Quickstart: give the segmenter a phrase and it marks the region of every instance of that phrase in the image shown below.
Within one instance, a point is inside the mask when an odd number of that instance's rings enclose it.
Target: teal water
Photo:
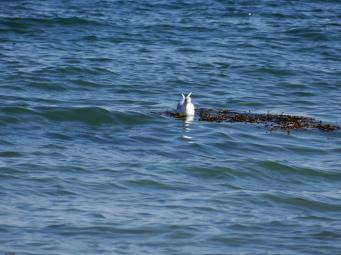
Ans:
[[[249,0],[233,1],[40,1],[0,1],[0,252],[14,252],[18,254],[294,254],[341,254],[341,131],[326,133],[316,130],[301,130],[288,133],[280,131],[270,132],[261,125],[231,123],[185,122],[167,116],[164,112],[174,110],[183,92],[193,91],[193,102],[197,107],[305,115],[333,124],[341,124],[341,5],[339,1],[253,1]]]

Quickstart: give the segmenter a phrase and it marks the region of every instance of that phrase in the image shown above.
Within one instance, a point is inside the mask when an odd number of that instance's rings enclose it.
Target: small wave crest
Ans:
[[[42,118],[55,122],[78,122],[91,125],[113,124],[134,125],[142,124],[150,122],[153,118],[153,116],[143,113],[128,111],[112,111],[99,107],[91,107],[93,106],[85,107],[38,107],[34,108],[14,106],[9,106],[11,107],[1,107],[0,124],[19,123],[19,125],[23,121],[38,121]]]

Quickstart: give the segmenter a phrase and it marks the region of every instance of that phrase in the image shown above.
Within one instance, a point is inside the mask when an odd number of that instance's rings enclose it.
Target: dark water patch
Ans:
[[[28,118],[29,118],[35,114],[35,111],[32,110],[26,107],[14,106],[9,106],[7,107],[0,107],[0,126],[3,125],[7,125],[18,124],[22,123],[23,119]]]
[[[17,124],[21,122],[18,118],[14,117],[10,117],[8,116],[4,117],[0,116],[0,126],[3,125]]]
[[[252,71],[252,73],[261,74],[268,74],[273,75],[277,77],[283,77],[288,76],[293,74],[293,72],[291,70],[267,66],[262,66],[264,67],[259,67]]]
[[[34,88],[49,91],[66,91],[67,89],[64,85],[51,82],[32,82],[28,83],[28,85],[30,88]]]
[[[208,64],[208,68],[210,65],[213,65],[211,66],[219,69],[226,70],[232,66],[232,63],[228,62],[224,62],[217,61],[210,63],[206,63],[207,66]]]
[[[0,157],[9,158],[13,158],[20,157],[24,154],[18,152],[12,151],[0,151]]]
[[[295,28],[290,28],[290,29],[286,31],[286,34],[300,38],[306,39],[310,41],[328,41],[329,39],[329,38],[325,33],[320,30],[312,28],[304,27],[297,27]]]
[[[102,108],[96,107],[73,108],[61,107],[37,107],[33,108],[21,107],[5,107],[1,110],[8,114],[14,114],[17,118],[26,119],[30,118],[31,121],[38,120],[31,117],[42,117],[47,119],[51,121],[56,121],[60,122],[67,121],[74,121],[81,122],[94,125],[99,124],[116,123],[113,115],[108,111]]]
[[[42,157],[47,156],[51,158],[57,159],[58,158],[63,159],[65,158],[65,154],[61,153],[55,151],[46,153],[47,152],[39,151],[35,151],[37,152],[32,152],[31,155],[34,156]]]
[[[36,35],[34,34],[40,30],[35,29],[34,31],[30,30],[26,30],[22,28],[23,29],[17,28],[10,28],[6,29],[0,28],[0,34],[6,34],[6,35],[14,33],[20,35]],[[0,41],[3,42],[14,42],[10,39],[0,38]]]
[[[141,137],[143,136],[137,135],[132,135],[130,138],[131,142],[135,142],[137,144],[144,144],[147,146],[152,143],[155,144],[166,144],[168,141],[165,139],[161,137],[156,137],[148,135]],[[157,153],[156,154],[163,155],[167,154],[165,153],[155,152]],[[141,153],[143,153],[142,150]]]
[[[71,136],[66,135],[66,134],[54,132],[49,132],[48,131],[47,136],[51,138],[56,139],[62,140],[69,141],[73,140],[73,137]]]
[[[192,86],[192,82],[190,81],[189,81],[182,79],[172,79],[168,81],[170,83],[176,86],[181,87],[188,87]]]
[[[126,35],[127,36],[115,36],[107,37],[100,40],[102,40],[107,41],[114,44],[118,44],[130,42],[131,43],[135,41],[137,42],[139,40],[130,36]]]
[[[330,152],[341,153],[341,147],[337,148],[332,149],[332,151]]]
[[[98,63],[108,63],[112,62],[112,59],[108,57],[86,57],[88,58],[84,58],[88,61]],[[102,68],[102,70],[109,71],[109,70]],[[112,72],[111,70],[110,72]]]
[[[107,124],[111,123],[114,124],[115,120],[113,116],[107,110],[97,107],[72,108],[59,108],[52,109],[54,108],[40,108],[40,115],[52,121],[62,122],[65,121],[75,121],[93,125]]]
[[[36,121],[41,120],[41,118],[56,122],[78,122],[93,125],[112,124],[135,125],[145,124],[157,121],[161,118],[152,115],[154,114],[129,111],[110,111],[100,107],[49,107],[23,107],[9,106],[0,108],[0,109],[4,116],[0,116],[0,123],[6,124],[11,123],[18,123],[22,121]],[[60,139],[64,139],[61,135]]]
[[[251,100],[240,102],[239,105],[242,106],[247,107],[245,106],[250,107],[265,107],[264,103],[263,103],[259,101],[252,101],[252,98]]]
[[[231,172],[234,173],[235,171],[231,169],[224,167],[213,167],[209,168],[201,167],[189,167],[187,171],[193,175],[204,179],[215,179],[220,180],[224,179],[227,180],[233,178]]]
[[[33,93],[30,97],[25,97],[25,92],[24,94],[6,95],[7,96],[1,95],[0,94],[0,99],[7,103],[2,107],[5,109],[8,107],[19,107],[26,108],[22,110],[34,111],[34,107],[32,106],[41,105],[60,105],[64,103],[64,101],[57,98],[49,97],[42,97],[41,94],[37,94]],[[2,109],[0,105],[0,110]]]
[[[164,232],[162,229],[155,227],[150,227],[146,226],[140,227],[124,227],[104,225],[96,224],[98,225],[80,227],[67,225],[68,224],[54,224],[46,227],[43,231],[48,231],[48,232],[52,231],[59,234],[63,236],[75,236],[96,235],[100,235],[100,236],[116,234],[121,235],[134,235],[142,237],[146,237],[160,234]]]
[[[108,72],[106,69],[98,67],[91,68],[87,67],[82,67],[78,65],[70,65],[66,66],[63,66],[51,68],[48,68],[51,70],[43,70],[44,73],[49,72],[57,72],[64,75],[72,74],[76,75],[80,74],[84,74],[93,75],[102,73],[103,71]]]
[[[17,115],[24,114],[22,115],[29,114],[33,114],[34,112],[33,110],[27,107],[19,106],[8,106],[6,107],[2,107],[0,108],[1,112],[8,114],[15,115],[19,114]]]
[[[7,26],[13,28],[28,28],[34,26],[54,26],[58,25],[67,26],[91,25],[98,25],[99,23],[98,21],[77,17],[59,17],[53,18],[45,16],[46,17],[35,18],[37,17],[17,17],[9,18],[9,17],[2,20],[2,23]]]
[[[17,181],[21,179],[23,177],[19,174],[14,172],[8,173],[9,172],[4,172],[0,171],[0,183],[5,184],[5,183],[7,184],[11,181]],[[0,195],[6,194],[6,192],[0,191]],[[0,214],[1,216],[1,212]]]
[[[93,35],[86,35],[88,36],[84,36],[79,39],[86,41],[94,42],[99,40],[97,36]]]
[[[315,93],[309,92],[305,92],[302,91],[298,92],[293,92],[291,93],[295,96],[302,97],[311,97],[316,96]]]
[[[241,246],[239,245],[245,246],[249,244],[250,243],[256,243],[259,245],[261,245],[260,239],[255,236],[245,236],[242,239],[237,236],[239,235],[222,236],[224,235],[217,235],[210,238],[209,241],[214,243],[223,244],[226,246],[236,246],[234,245]]]
[[[168,23],[159,24],[155,23],[157,24],[148,25],[143,27],[144,30],[151,31],[155,31],[159,33],[162,32],[168,32],[176,34],[176,33],[183,32],[189,32],[194,33],[198,32],[200,33],[211,32],[215,30],[215,28],[207,26],[198,26],[194,25],[188,26],[184,24]]]
[[[45,194],[47,194],[54,197],[59,197],[67,199],[64,197],[70,198],[79,196],[80,194],[76,192],[64,189],[61,189],[60,187],[60,189],[52,191],[53,190],[49,191],[45,191]]]
[[[322,231],[315,233],[312,234],[313,237],[316,237],[320,239],[330,240],[330,238],[334,238],[339,239],[341,238],[341,234],[339,233],[326,230],[325,230],[323,231]]]
[[[115,117],[119,123],[126,125],[138,125],[152,123],[158,122],[158,118],[154,117],[150,114],[129,111],[127,112],[116,111],[118,112],[115,112]]]
[[[68,65],[56,67],[51,67],[44,70],[41,70],[41,73],[45,74],[48,73],[55,73],[63,75],[77,75],[75,76],[84,75],[116,75],[116,73],[106,68],[98,66],[91,67],[91,65],[90,64],[87,68],[81,65],[76,65],[81,63],[77,62],[76,62],[69,65]],[[91,62],[94,60],[92,59],[83,58],[90,61]]]
[[[6,107],[0,107],[0,125],[5,125],[3,126],[10,125],[18,125],[23,124],[27,121],[33,121],[39,119],[39,116],[35,110],[31,109],[28,107],[21,107],[10,106]]]
[[[97,83],[89,81],[78,79],[74,80],[70,80],[72,83],[78,85],[82,87],[89,88],[93,88],[100,87],[101,85]]]
[[[166,190],[183,190],[183,187],[178,187],[174,185],[170,185],[163,182],[158,181],[151,179],[136,179],[127,181],[126,182],[127,187],[134,187],[142,189],[148,189],[161,190],[159,191]]]
[[[282,82],[278,85],[286,89],[302,89],[302,90],[307,88],[308,86],[306,84],[300,83],[283,82]]]
[[[1,175],[8,176],[12,176],[10,177],[16,178],[16,176],[20,176],[25,174],[25,171],[19,167],[15,166],[17,167],[10,167],[4,166],[6,167],[0,167],[0,171]]]
[[[328,152],[323,150],[320,149],[322,148],[318,148],[311,146],[292,146],[288,145],[287,148],[288,151],[292,151],[301,155],[314,156],[318,155],[322,157],[328,155]]]
[[[176,50],[182,53],[190,53],[188,54],[195,53],[200,53],[203,51],[199,50],[200,49],[185,47],[187,48],[183,47],[181,48],[179,48]]]
[[[30,27],[30,24],[29,24],[24,21],[28,21],[28,19],[22,18],[4,18],[6,19],[1,19],[0,24],[8,27],[13,29],[26,29]]]
[[[66,63],[63,63],[63,65],[57,66],[52,66],[44,67],[34,71],[33,73],[38,77],[43,76],[41,77],[46,77],[47,74],[53,74],[52,78],[51,79],[56,76],[69,77],[73,75],[78,77],[82,75],[104,75],[108,74],[110,75],[115,74],[114,72],[110,70],[103,67],[97,66],[93,66],[89,65],[85,68],[78,60],[69,62],[66,58]],[[54,80],[51,83],[46,85],[48,86],[52,84],[53,88],[57,89],[59,89],[54,87],[58,86],[64,86],[60,84],[56,85],[57,84]],[[33,85],[44,87],[40,84],[43,83],[40,81],[38,82],[33,82]]]
[[[330,203],[326,202],[316,199],[295,195],[291,195],[280,193],[271,193],[273,194],[267,193],[269,194],[263,194],[262,196],[266,199],[268,199],[275,203],[284,204],[284,205],[293,206],[302,209],[310,210],[327,211],[325,212],[332,211],[336,211],[341,209],[341,204],[335,203]]]
[[[262,162],[257,162],[257,165],[268,170],[275,173],[279,173],[284,176],[286,177],[293,176],[291,177],[300,176],[303,178],[314,178],[314,179],[318,177],[324,179],[326,179],[332,181],[336,181],[341,180],[341,172],[337,172],[329,170],[329,171],[326,170],[322,171],[318,169],[314,168],[309,168],[293,166],[288,165],[280,162],[270,161],[260,161]],[[304,181],[303,179],[302,182]]]
[[[102,219],[106,219],[106,218],[103,214],[99,213],[95,213],[97,212],[93,213],[88,213],[87,216],[91,218]]]
[[[170,233],[166,234],[165,237],[170,239],[173,240],[181,240],[190,239],[196,236],[191,232],[194,230],[190,229],[188,230],[175,230]]]
[[[8,146],[13,145],[13,143],[6,140],[0,139],[0,145]]]
[[[334,61],[335,61],[337,64],[339,60],[341,55],[340,56],[340,52],[339,50],[335,51],[334,49],[327,49],[321,52],[322,57],[323,56],[325,60]],[[337,71],[334,73],[337,74]]]

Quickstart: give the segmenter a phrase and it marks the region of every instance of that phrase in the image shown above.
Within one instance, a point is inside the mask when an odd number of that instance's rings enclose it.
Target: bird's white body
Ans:
[[[195,108],[191,101],[191,97],[192,92],[186,96],[185,97],[183,93],[182,96],[182,100],[178,103],[177,108],[177,114],[181,116],[193,116],[195,113]]]

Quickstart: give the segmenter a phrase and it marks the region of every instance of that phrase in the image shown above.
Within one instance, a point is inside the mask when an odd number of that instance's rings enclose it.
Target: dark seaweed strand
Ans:
[[[314,128],[318,129],[322,131],[329,132],[334,131],[341,128],[339,126],[321,122],[309,117],[301,116],[278,114],[261,114],[243,113],[233,112],[226,110],[199,109],[198,109],[199,121],[218,122],[237,122],[258,123],[262,123],[271,130],[278,129],[282,129],[288,131],[296,129],[301,129]]]

